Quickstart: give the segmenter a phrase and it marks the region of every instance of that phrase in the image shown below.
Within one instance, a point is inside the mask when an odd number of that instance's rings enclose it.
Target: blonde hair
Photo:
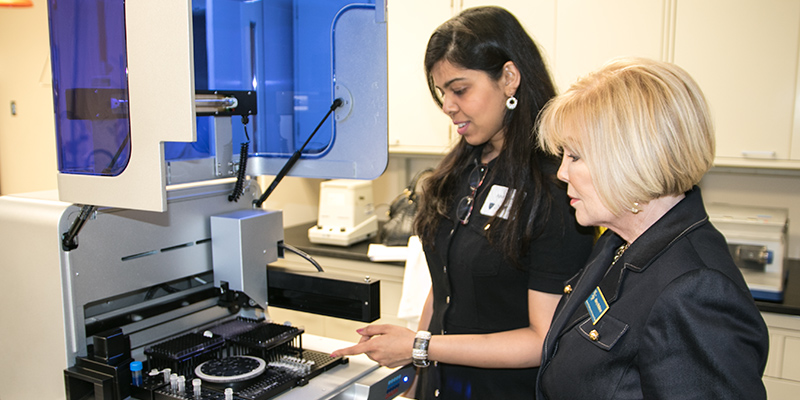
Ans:
[[[674,64],[639,58],[622,58],[612,60],[600,69],[581,79],[545,106],[539,118],[539,146],[550,153],[560,154],[565,146],[576,152],[588,165],[596,191],[607,208],[616,215],[632,207],[634,203],[645,203],[662,196],[683,194],[697,184],[714,162],[714,129],[706,101],[700,88],[687,72]]]

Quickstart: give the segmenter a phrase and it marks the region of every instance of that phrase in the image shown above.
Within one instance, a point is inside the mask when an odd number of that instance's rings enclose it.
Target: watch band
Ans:
[[[428,359],[428,348],[431,337],[431,333],[427,331],[418,331],[416,334],[412,351],[412,361],[414,366],[423,368],[428,367],[430,363]]]

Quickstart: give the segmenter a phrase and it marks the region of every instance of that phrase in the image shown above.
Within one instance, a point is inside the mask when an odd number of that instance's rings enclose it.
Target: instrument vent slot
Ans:
[[[193,242],[189,242],[165,248],[161,248],[161,252],[164,252],[171,251],[188,247],[194,246],[196,244]]]
[[[148,256],[156,254],[160,253],[159,252],[158,250],[152,250],[154,251],[150,251],[136,254],[122,257],[121,260],[124,261],[128,261]]]
[[[208,243],[212,240],[209,239],[202,239],[195,242],[188,242],[181,244],[173,246],[167,247],[157,250],[153,250],[121,257],[121,261],[129,261],[166,252],[171,251],[177,250],[203,244]]]

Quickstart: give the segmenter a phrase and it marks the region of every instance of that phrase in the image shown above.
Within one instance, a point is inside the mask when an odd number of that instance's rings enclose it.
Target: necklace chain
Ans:
[[[629,242],[628,244],[627,242],[623,244],[617,249],[611,264],[613,266],[621,256],[622,256],[629,246]]]

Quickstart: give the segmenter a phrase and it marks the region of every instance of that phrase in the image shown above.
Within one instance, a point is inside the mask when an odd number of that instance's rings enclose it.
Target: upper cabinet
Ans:
[[[450,120],[438,107],[433,100],[429,91],[424,71],[424,54],[431,32],[453,14],[449,0],[391,0],[387,2],[388,37],[389,149],[390,153],[443,154],[450,148]]]
[[[537,43],[543,56],[552,70],[556,44],[556,0],[538,0],[534,1],[526,0],[499,0],[495,1],[467,0],[460,0],[459,7],[456,12],[472,7],[490,5],[499,6],[505,8],[514,14],[529,34]]]
[[[424,55],[429,37],[438,26],[464,9],[481,5],[497,5],[508,9],[515,14],[529,33],[539,44],[545,58],[551,62],[555,43],[555,0],[538,1],[518,0],[484,1],[462,0],[389,0],[388,5],[389,119],[389,152],[396,154],[408,153],[415,154],[445,154],[458,137],[453,128],[451,120],[437,106],[429,93],[424,72]]]
[[[389,121],[390,151],[443,152],[457,136],[451,131],[449,119],[430,100],[423,73],[422,61],[427,40],[433,30],[448,18],[466,8],[489,4],[502,6],[513,12],[538,43],[549,65],[557,87],[561,93],[580,77],[598,68],[613,57],[638,56],[676,63],[685,69],[698,81],[708,100],[716,124],[717,150],[716,165],[759,168],[800,169],[800,89],[798,85],[800,45],[800,0],[608,0],[504,0],[491,2],[476,0],[394,0],[389,2]]]
[[[723,0],[685,0],[676,3],[674,62],[687,70],[698,82],[706,96],[716,123],[717,165],[754,167],[799,168],[800,154],[800,124],[795,113],[797,102],[798,53],[800,32],[800,0],[754,0],[730,2]]]
[[[611,58],[623,56],[637,56],[664,60],[665,50],[668,46],[670,35],[670,22],[665,11],[668,0],[557,0],[555,56],[553,65],[556,82],[561,93],[579,78],[598,68]]]

